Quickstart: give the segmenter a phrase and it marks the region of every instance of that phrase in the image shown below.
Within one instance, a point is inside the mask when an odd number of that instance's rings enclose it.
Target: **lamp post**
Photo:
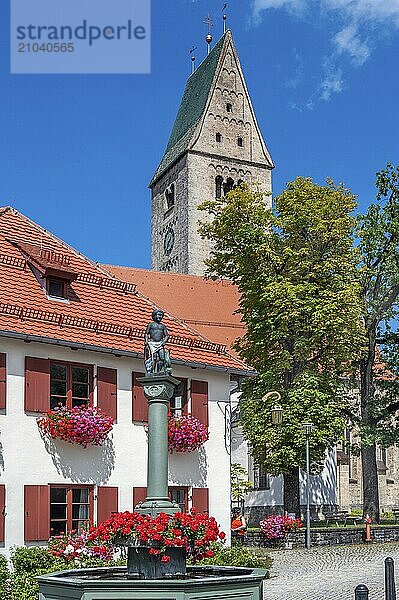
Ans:
[[[311,422],[305,422],[301,424],[305,431],[306,437],[306,547],[308,550],[311,546],[310,529],[310,464],[309,441],[309,437],[311,430],[314,426]]]
[[[271,417],[273,425],[281,425],[282,423],[283,408],[279,404],[275,404],[271,410]],[[276,391],[271,391],[262,396],[262,401],[266,401],[274,396],[278,403],[281,399],[281,394]]]

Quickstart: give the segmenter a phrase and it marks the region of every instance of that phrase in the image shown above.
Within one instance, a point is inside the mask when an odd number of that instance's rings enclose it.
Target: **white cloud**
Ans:
[[[286,87],[294,90],[297,89],[302,81],[304,74],[304,66],[303,59],[301,55],[296,48],[294,48],[293,55],[294,73],[291,77],[287,79],[285,83]]]
[[[361,40],[357,28],[353,25],[349,25],[345,27],[334,36],[333,41],[339,53],[347,52],[352,57],[354,64],[361,65],[370,57],[370,49],[368,45],[365,41]]]
[[[272,8],[284,8],[299,15],[303,14],[304,10],[318,8],[324,11],[338,11],[351,20],[356,21],[375,21],[382,22],[389,20],[399,27],[399,0],[254,0],[253,5],[253,11],[255,15],[258,15],[264,10]]]
[[[258,23],[261,19],[261,14],[263,10],[272,9],[278,9],[283,8],[287,9],[289,13],[301,15],[307,7],[309,0],[254,0],[253,13],[254,20]]]
[[[315,3],[323,4],[329,10],[338,10],[355,22],[366,21],[377,21],[381,23],[387,21],[399,28],[399,0],[321,0]],[[307,0],[308,4],[314,3],[314,0]]]
[[[367,33],[378,29],[383,32],[385,27],[399,30],[399,0],[253,0],[253,13],[255,20],[260,21],[263,11],[270,9],[284,9],[300,18],[306,15],[312,14],[314,19],[317,14],[321,17],[333,17],[337,25],[336,30],[333,34],[332,42],[339,53],[347,53],[357,65],[363,64],[371,54],[371,49],[367,40]]]
[[[328,101],[330,100],[332,95],[338,93],[342,91],[344,86],[342,74],[342,70],[340,68],[331,69],[326,75],[324,79],[321,83],[319,89],[319,97],[321,100]]]
[[[253,17],[256,22],[261,21],[264,11],[275,9],[283,10],[296,17],[310,22],[317,20],[318,24],[325,22],[330,33],[331,53],[325,57],[322,65],[321,82],[315,89],[305,107],[312,110],[317,99],[329,101],[333,95],[341,92],[344,88],[343,72],[348,63],[359,68],[368,60],[378,40],[395,31],[399,30],[399,0],[253,0]],[[295,85],[298,80],[294,77]]]

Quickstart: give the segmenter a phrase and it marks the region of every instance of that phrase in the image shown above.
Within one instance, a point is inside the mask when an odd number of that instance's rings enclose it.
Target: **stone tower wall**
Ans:
[[[187,250],[188,230],[188,187],[187,183],[188,175],[187,154],[161,177],[152,190],[152,269],[156,270],[188,273],[188,254]],[[173,249],[169,255],[165,253],[164,242],[165,236],[169,228],[173,229],[175,238]],[[173,208],[168,210],[166,196],[166,191],[170,189],[173,183],[175,187],[175,204]]]
[[[200,204],[215,197],[215,180],[217,176],[222,176],[225,181],[231,177],[236,184],[239,180],[245,181],[251,187],[260,189],[264,191],[271,189],[271,170],[263,166],[243,163],[232,159],[219,158],[215,156],[206,156],[202,154],[190,153],[188,157],[188,194],[189,198],[188,219],[188,274],[202,275],[204,271],[204,260],[209,256],[211,249],[210,242],[201,238],[198,232],[198,223],[207,219],[207,214],[197,209]],[[265,197],[265,201],[270,203],[270,197]]]

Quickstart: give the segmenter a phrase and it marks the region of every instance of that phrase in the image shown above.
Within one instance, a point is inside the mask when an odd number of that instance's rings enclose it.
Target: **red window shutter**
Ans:
[[[0,409],[6,409],[6,354],[0,352]]]
[[[46,485],[25,485],[24,488],[25,532],[24,541],[47,541],[50,536],[50,486]]]
[[[145,487],[134,487],[133,490],[133,507],[134,509],[137,505],[145,500],[147,495],[147,488]]]
[[[118,512],[118,487],[103,487],[99,486],[97,489],[97,522],[98,524],[103,522],[110,518],[112,512]]]
[[[0,488],[0,542],[4,542],[5,538],[4,536],[5,532],[5,515],[6,511],[5,500],[5,485],[1,483]]]
[[[42,412],[49,410],[50,402],[50,360],[31,357],[26,357],[25,362],[25,411]]]
[[[196,508],[198,512],[202,512],[209,513],[209,492],[208,488],[192,488],[192,506]]]
[[[202,381],[191,380],[191,414],[198,419],[205,425],[208,426],[208,382]]]
[[[117,418],[117,370],[103,367],[98,367],[97,372],[97,406],[106,414],[113,417],[115,422]]]
[[[132,372],[132,421],[148,422],[148,402],[144,394],[144,390],[138,381],[139,378],[144,377],[144,373],[138,373]]]

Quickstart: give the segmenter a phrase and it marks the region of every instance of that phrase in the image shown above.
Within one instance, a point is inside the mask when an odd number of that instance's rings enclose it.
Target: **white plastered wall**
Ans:
[[[0,412],[0,482],[6,486],[5,543],[0,546],[0,552],[7,554],[10,546],[24,544],[24,485],[39,485],[65,483],[117,486],[119,491],[119,511],[133,510],[132,487],[146,485],[146,461],[147,447],[146,434],[142,424],[132,423],[132,371],[143,372],[143,366],[140,360],[121,357],[103,353],[72,349],[43,343],[31,343],[0,337],[0,351],[7,354],[7,409]],[[103,446],[84,448],[60,441],[44,441],[40,435],[35,415],[24,413],[24,382],[25,356],[30,356],[90,364],[94,365],[95,376],[97,365],[117,369],[117,384],[118,418],[109,439]],[[214,516],[225,531],[229,532],[230,486],[229,466],[230,460],[225,445],[225,428],[223,408],[228,400],[229,375],[223,372],[179,366],[174,369],[175,376],[209,381],[209,418],[210,438],[201,452],[170,456],[170,485],[209,487],[210,514]],[[94,404],[96,404],[96,378],[94,384]]]

